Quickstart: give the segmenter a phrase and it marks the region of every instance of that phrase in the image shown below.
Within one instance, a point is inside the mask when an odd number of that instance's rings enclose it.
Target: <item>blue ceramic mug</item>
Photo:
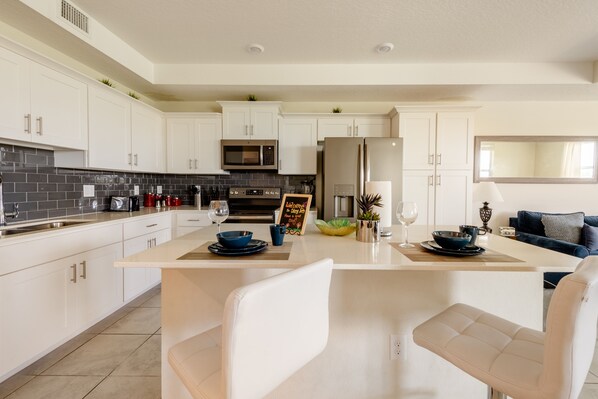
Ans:
[[[275,246],[281,246],[283,243],[284,237],[286,233],[286,226],[278,224],[274,224],[269,226],[270,228],[270,232],[272,240],[272,244]]]

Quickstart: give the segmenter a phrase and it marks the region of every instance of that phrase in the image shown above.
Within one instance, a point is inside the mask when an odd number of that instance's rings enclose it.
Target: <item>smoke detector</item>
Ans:
[[[393,50],[394,46],[394,44],[390,43],[382,43],[377,46],[376,49],[377,52],[382,54],[387,53]]]
[[[247,47],[247,51],[252,54],[260,54],[264,52],[264,48],[262,45],[258,44],[249,44]]]

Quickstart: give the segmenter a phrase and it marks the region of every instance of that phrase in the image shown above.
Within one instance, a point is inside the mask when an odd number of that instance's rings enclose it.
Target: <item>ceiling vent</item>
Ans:
[[[79,29],[87,34],[89,33],[89,20],[88,16],[81,11],[65,0],[61,0],[61,17]]]

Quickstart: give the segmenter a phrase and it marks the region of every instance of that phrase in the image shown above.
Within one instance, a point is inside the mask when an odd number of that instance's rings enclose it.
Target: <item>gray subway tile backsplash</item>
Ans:
[[[193,204],[193,198],[189,190],[190,185],[201,185],[203,194],[202,199],[206,200],[210,191],[218,191],[221,197],[226,198],[230,186],[267,187],[279,187],[286,191],[299,189],[301,181],[315,176],[284,176],[269,172],[233,172],[229,175],[181,175],[104,171],[61,168],[54,167],[54,155],[53,151],[0,143],[0,173],[4,180],[3,185],[5,209],[12,211],[14,203],[19,203],[20,216],[10,222],[71,216],[108,210],[111,195],[129,196],[134,194],[134,185],[138,185],[141,195],[148,192],[155,192],[158,185],[162,186],[163,193],[181,197],[183,204]],[[94,184],[96,195],[92,198],[83,198],[83,184]]]

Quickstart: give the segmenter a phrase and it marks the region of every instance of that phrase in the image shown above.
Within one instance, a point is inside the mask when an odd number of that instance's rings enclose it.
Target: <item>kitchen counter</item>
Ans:
[[[452,261],[413,261],[390,244],[402,241],[402,226],[393,226],[393,236],[376,244],[358,242],[353,235],[342,237],[324,236],[311,224],[304,236],[285,236],[285,244],[292,244],[288,260],[260,260],[249,257],[223,257],[207,260],[177,260],[182,256],[215,239],[216,226],[209,227],[116,262],[119,267],[152,267],[162,269],[162,398],[167,399],[191,398],[168,364],[167,353],[173,345],[220,323],[226,296],[235,288],[324,257],[331,257],[335,261],[330,294],[330,338],[325,351],[266,398],[357,398],[395,399],[417,397],[451,399],[485,397],[487,387],[431,353],[416,346],[411,337],[413,327],[456,302],[468,303],[532,328],[542,329],[543,305],[542,271],[573,271],[579,259],[491,234],[478,240],[478,245],[517,259],[509,262],[480,262],[456,258]],[[254,232],[254,237],[270,242],[267,225],[225,225],[222,230],[246,229]],[[406,356],[398,360],[390,360],[389,335],[399,335]],[[414,241],[431,240],[431,229],[425,226],[411,226],[410,236]]]

